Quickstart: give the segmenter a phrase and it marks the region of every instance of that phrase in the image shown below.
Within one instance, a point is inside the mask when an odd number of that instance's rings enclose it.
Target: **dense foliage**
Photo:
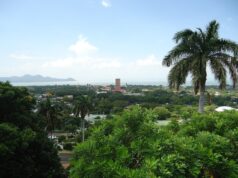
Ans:
[[[131,178],[160,177],[166,178],[173,177],[214,177],[218,178],[227,177],[236,177],[238,174],[238,156],[237,152],[238,142],[238,112],[212,113],[205,115],[193,114],[193,116],[181,123],[175,120],[166,126],[158,126],[154,121],[154,112],[150,110],[135,106],[124,111],[121,116],[116,116],[112,119],[103,121],[95,125],[86,141],[77,145],[74,151],[74,156],[70,173],[71,177],[83,177],[87,178],[108,177],[133,177]]]
[[[49,93],[53,94],[57,96],[74,95],[74,96],[79,95],[89,94],[90,92],[90,95],[94,95],[95,93],[94,89],[96,89],[92,86],[88,86],[76,85],[55,85],[51,86],[30,86],[28,87],[29,91],[36,94],[40,94]]]
[[[189,87],[184,88],[179,92],[173,92],[173,91],[161,86],[127,86],[126,90],[129,92],[139,91],[140,95],[135,96],[131,95],[125,95],[118,93],[112,93],[112,92],[96,94],[96,88],[91,88],[88,90],[86,86],[70,86],[67,85],[63,86],[42,86],[28,87],[33,94],[38,97],[42,94],[49,94],[50,99],[52,104],[60,106],[63,117],[58,117],[58,122],[55,122],[55,129],[63,129],[67,123],[68,117],[72,112],[72,105],[74,105],[74,100],[79,97],[79,96],[86,95],[90,97],[92,101],[93,107],[90,113],[95,114],[109,114],[120,113],[125,108],[131,105],[139,104],[147,108],[152,108],[163,105],[169,109],[175,105],[188,106],[193,106],[197,105],[198,97],[193,92],[193,88]],[[219,90],[218,87],[212,86],[207,87],[206,97],[208,102],[205,104],[213,104],[218,106],[222,106],[227,105],[237,107],[238,100],[237,91],[229,88],[232,86],[227,86],[227,89],[224,91],[219,91],[222,94],[218,95],[214,95]],[[67,98],[67,95],[73,95],[73,99]],[[38,99],[40,104],[45,98]],[[67,117],[66,123],[64,120],[64,117]],[[150,91],[141,91],[144,89]]]
[[[33,97],[29,95],[28,91],[24,88],[13,87],[8,83],[0,83],[0,158],[1,162],[0,167],[0,177],[18,178],[39,177],[43,178],[46,177],[57,178],[64,177],[62,168],[60,164],[59,159],[57,155],[57,151],[54,147],[52,142],[47,138],[47,134],[43,130],[40,125],[40,119],[32,111],[35,103]]]

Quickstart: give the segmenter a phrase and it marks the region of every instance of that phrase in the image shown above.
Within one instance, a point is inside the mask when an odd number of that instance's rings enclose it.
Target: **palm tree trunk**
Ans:
[[[204,111],[205,99],[205,90],[204,89],[200,89],[199,104],[198,112],[201,113],[205,112]]]
[[[81,130],[82,138],[82,142],[84,142],[85,134],[84,129],[85,131],[85,123],[84,118],[81,117]]]
[[[47,125],[46,130],[48,130],[48,135],[50,131],[50,135],[51,141],[53,137],[52,136],[52,132],[50,124],[51,126],[51,117],[49,111],[46,112],[47,121]]]
[[[83,118],[83,141],[84,143],[84,138],[85,132],[84,134],[85,126],[85,120]]]
[[[85,121],[86,120],[82,119],[82,142],[84,142],[85,134]]]
[[[50,122],[51,124],[50,129],[51,137],[51,141],[53,138],[53,122],[51,116],[50,118]]]

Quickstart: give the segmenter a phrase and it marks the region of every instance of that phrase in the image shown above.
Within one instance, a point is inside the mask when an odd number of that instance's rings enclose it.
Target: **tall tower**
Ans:
[[[115,91],[121,91],[121,84],[120,79],[116,78],[118,79],[115,79]]]

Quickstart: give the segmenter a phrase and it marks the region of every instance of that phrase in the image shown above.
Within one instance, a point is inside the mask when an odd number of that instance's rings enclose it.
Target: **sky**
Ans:
[[[189,28],[194,30],[199,27],[204,29],[211,20],[217,20],[220,24],[220,37],[229,39],[238,42],[238,0],[232,0],[131,0],[0,0],[0,77],[11,76],[20,76],[26,74],[39,74],[45,76],[64,78],[72,77],[82,83],[100,83],[113,82],[115,78],[121,78],[122,82],[147,83],[153,82],[166,83],[169,68],[162,66],[163,57],[176,45],[172,39],[175,33],[184,29]],[[207,80],[214,81],[214,77],[210,73]]]

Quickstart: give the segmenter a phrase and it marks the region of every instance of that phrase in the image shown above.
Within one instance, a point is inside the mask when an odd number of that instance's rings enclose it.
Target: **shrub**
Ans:
[[[167,108],[163,107],[155,107],[153,110],[156,115],[157,120],[164,120],[168,119],[171,115],[171,114]]]
[[[75,148],[72,163],[71,161],[70,177],[74,178],[79,177],[98,178],[103,177],[107,178],[114,177],[142,178],[147,177],[155,178],[156,177],[164,177],[168,178],[177,177],[237,177],[238,169],[237,138],[238,112],[213,113],[205,115],[197,114],[192,115],[190,119],[181,123],[174,120],[167,126],[159,126],[153,121],[154,111],[145,109],[138,106],[134,106],[124,111],[121,115],[117,116],[110,120],[104,120],[92,129],[90,135],[86,141],[77,145]]]

